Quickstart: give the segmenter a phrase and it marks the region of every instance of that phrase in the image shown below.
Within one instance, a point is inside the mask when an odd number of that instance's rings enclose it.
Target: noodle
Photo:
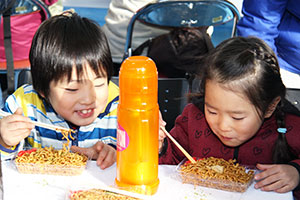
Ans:
[[[87,158],[86,156],[75,153],[72,153],[68,151],[64,150],[56,150],[52,147],[46,147],[44,148],[40,148],[35,151],[34,151],[27,153],[26,152],[21,156],[17,156],[15,160],[16,162],[21,163],[19,162],[26,163],[32,163],[60,165],[70,165],[70,164],[78,166],[85,165]]]
[[[21,151],[18,155],[15,160],[16,165],[21,173],[38,173],[70,175],[74,175],[79,174],[83,171],[86,165],[88,158],[84,155],[76,153],[72,153],[64,149],[60,150],[56,150],[52,147],[46,147],[44,148],[34,149],[26,151]]]
[[[69,142],[70,144],[69,135],[71,139],[74,140],[74,136],[73,138],[72,133],[75,133],[75,131],[70,129],[69,131],[61,129],[56,129],[56,131],[60,131],[61,132],[63,136],[62,139],[64,139],[64,137],[67,141],[68,142],[63,144],[63,149],[70,151]]]
[[[119,194],[112,192],[104,190],[98,189],[89,189],[91,190],[87,190],[77,191],[73,192],[70,197],[71,200],[90,200],[94,199],[101,200],[138,200],[137,198],[131,197],[125,195]]]
[[[56,131],[60,131],[63,135],[62,139],[66,139],[67,142],[63,144],[63,148],[60,150],[56,150],[52,147],[48,147],[36,149],[32,149],[19,152],[15,160],[15,163],[20,173],[36,173],[49,174],[72,175],[76,175],[81,173],[85,168],[88,158],[84,155],[70,152],[70,145],[69,147],[70,142],[69,137],[73,140],[72,131],[73,133],[76,131],[69,129],[70,130],[60,129],[56,129]]]
[[[245,191],[252,181],[254,175],[254,171],[252,170],[247,171],[245,167],[240,165],[237,162],[235,165],[235,160],[231,160],[227,161],[221,158],[216,158],[210,157],[208,158],[200,159],[195,163],[186,162],[186,163],[180,166],[180,174],[181,172],[183,182],[187,183],[191,183],[199,185],[211,187],[225,190],[241,192]]]

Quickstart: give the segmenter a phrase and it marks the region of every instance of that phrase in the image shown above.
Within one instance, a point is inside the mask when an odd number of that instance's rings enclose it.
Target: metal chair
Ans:
[[[17,88],[19,88],[21,86],[25,84],[32,84],[32,78],[30,69],[23,69],[19,72],[17,80]]]
[[[188,93],[188,82],[186,79],[180,78],[159,78],[158,81],[158,102],[163,118],[167,123],[166,128],[169,132],[174,125],[176,117],[180,114],[187,102],[187,98],[183,95]],[[115,76],[113,76],[111,80],[113,82],[118,85],[119,81],[119,77]]]
[[[124,55],[124,59],[131,56],[133,51],[131,46],[133,31],[134,33],[134,25],[137,20],[147,25],[158,27],[165,29],[169,29],[181,27],[193,27],[212,26],[214,27],[214,31],[211,37],[213,44],[216,45],[222,41],[235,35],[237,22],[240,17],[239,11],[237,9],[233,4],[225,0],[200,0],[194,1],[169,1],[149,4],[137,11],[128,24]],[[189,84],[187,78],[159,78],[158,85],[159,95],[159,100],[158,100],[161,112],[164,119],[167,123],[166,129],[170,130],[174,125],[176,118],[182,111],[187,102],[186,94],[189,93]]]
[[[299,112],[300,114],[300,89],[297,89],[287,88],[286,94],[286,98],[291,104],[291,105],[295,107]]]
[[[187,103],[187,98],[186,96],[189,92],[188,82],[187,79],[183,78],[159,78],[158,81],[158,101],[161,113],[162,113],[163,119],[167,122],[166,129],[167,130],[169,131],[174,127],[176,118],[180,114]]]
[[[214,45],[216,45],[222,41],[235,35],[237,22],[240,18],[239,12],[233,4],[225,0],[199,0],[197,1],[169,1],[149,4],[137,11],[135,15],[131,19],[128,25],[125,47],[124,59],[132,55],[131,43],[134,29],[134,25],[137,20],[147,25],[165,28],[188,27],[214,26],[214,31],[211,37]]]
[[[0,78],[1,76],[0,86],[2,83],[2,88],[5,88],[4,95],[5,97],[13,92],[16,88],[18,76],[22,69],[30,68],[28,54],[31,42],[30,38],[34,36],[35,31],[38,27],[41,22],[51,17],[48,7],[43,1],[39,0],[17,0],[13,1],[5,0],[1,0],[1,5],[6,7],[5,9],[1,8],[0,19],[0,62]]]

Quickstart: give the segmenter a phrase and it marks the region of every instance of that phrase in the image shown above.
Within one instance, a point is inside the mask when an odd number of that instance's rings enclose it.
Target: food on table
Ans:
[[[22,151],[20,151],[15,159],[15,163],[19,172],[22,173],[28,173],[32,174],[34,173],[43,174],[66,175],[78,175],[82,173],[86,166],[88,158],[84,155],[79,154],[70,152],[66,149],[56,150],[52,147],[46,147],[44,148],[33,149]]]
[[[208,158],[198,159],[196,163],[192,163],[189,161],[180,163],[177,169],[180,175],[182,182],[197,185],[214,188],[223,190],[239,192],[245,192],[250,184],[252,183],[254,175],[254,170],[250,170],[240,165],[233,159],[227,161],[221,158],[208,157]]]
[[[100,189],[90,189],[88,190],[81,190],[72,192],[71,196],[70,194],[70,199],[73,200],[90,200],[94,199],[101,200],[139,200],[136,198],[132,197],[121,194]]]

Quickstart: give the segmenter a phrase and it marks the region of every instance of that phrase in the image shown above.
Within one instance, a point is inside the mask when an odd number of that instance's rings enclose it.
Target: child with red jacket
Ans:
[[[300,117],[286,110],[290,104],[285,100],[286,89],[280,77],[278,61],[272,49],[261,40],[257,38],[234,37],[223,42],[213,50],[208,59],[207,65],[203,68],[199,93],[191,95],[192,103],[187,105],[181,115],[177,117],[175,126],[170,133],[192,156],[202,158],[210,156],[227,159],[236,159],[239,164],[254,166],[261,172],[255,175],[255,188],[265,191],[273,191],[281,193],[293,191],[297,200],[299,184],[300,160]],[[186,157],[169,139],[165,138],[163,144],[160,160],[160,164],[177,164]],[[160,135],[161,140],[165,135]]]

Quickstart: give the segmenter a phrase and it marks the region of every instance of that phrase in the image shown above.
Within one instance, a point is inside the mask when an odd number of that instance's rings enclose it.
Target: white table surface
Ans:
[[[3,200],[12,200],[23,199],[38,200],[42,199],[47,200],[67,200],[71,189],[72,190],[95,188],[104,188],[115,185],[114,181],[116,176],[116,166],[115,164],[109,168],[102,170],[96,166],[95,161],[88,161],[86,170],[80,176],[64,176],[46,175],[20,174],[16,168],[12,161],[2,161],[3,189]],[[167,165],[159,165],[159,175],[160,183],[157,193],[151,196],[147,196],[135,194],[133,196],[139,197],[145,199],[157,199],[188,200],[192,199],[211,200],[254,200],[293,200],[292,192],[281,194],[273,192],[265,192],[254,189],[254,184],[251,185],[245,193],[230,192],[187,184],[183,184],[174,178],[175,166]],[[112,191],[118,191],[117,189],[111,188]],[[125,194],[133,194],[124,191]]]

